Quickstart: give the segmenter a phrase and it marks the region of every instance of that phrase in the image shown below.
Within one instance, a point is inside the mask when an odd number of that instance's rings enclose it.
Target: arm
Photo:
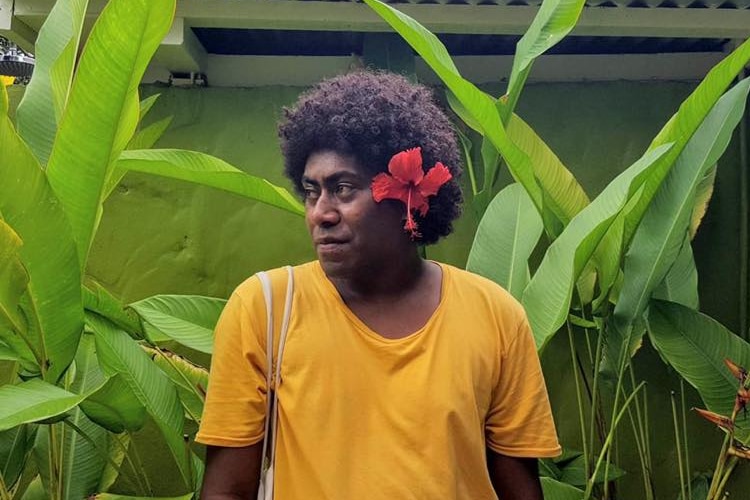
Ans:
[[[488,449],[487,454],[488,470],[494,490],[500,499],[505,500],[543,500],[543,495],[539,478],[536,458],[524,458],[512,457],[500,454]]]
[[[204,500],[255,500],[258,492],[263,442],[262,441],[253,445],[235,448],[212,446],[207,446],[206,461],[206,466],[200,498]]]

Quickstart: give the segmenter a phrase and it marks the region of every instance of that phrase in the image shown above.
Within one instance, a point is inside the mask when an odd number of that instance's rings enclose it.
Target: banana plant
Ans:
[[[711,193],[716,164],[744,112],[750,81],[744,80],[726,92],[750,59],[750,39],[742,44],[712,69],[638,159],[617,177],[592,201],[556,155],[514,111],[534,59],[556,43],[575,26],[583,2],[545,0],[530,27],[518,44],[506,94],[495,99],[462,77],[442,43],[418,22],[379,0],[365,0],[428,64],[448,89],[448,103],[466,126],[481,135],[485,185],[479,187],[478,176],[468,165],[473,194],[479,198],[481,219],[466,267],[504,285],[525,307],[540,352],[561,328],[567,325],[579,405],[585,478],[581,497],[592,498],[599,483],[614,479],[609,459],[616,426],[626,413],[640,415],[638,394],[644,386],[623,379],[645,331],[645,318],[651,298],[666,298],[697,308],[697,275],[690,245]],[[606,432],[596,440],[594,429],[603,419],[597,394],[602,383],[610,384],[614,397]],[[593,374],[579,373],[574,329],[585,329]],[[651,466],[643,440],[638,442],[646,498],[653,498],[650,474]],[[516,183],[495,192],[499,158],[504,162]],[[539,265],[532,270],[528,261],[544,233],[550,241]],[[588,401],[584,401],[581,375],[594,387]],[[636,425],[644,437],[644,421],[638,415]],[[595,346],[589,340],[591,330],[597,334]],[[461,139],[465,150],[471,148],[465,136]]]
[[[87,276],[87,261],[107,197],[128,171],[144,172],[225,190],[297,214],[304,213],[300,204],[287,190],[245,173],[216,157],[191,151],[150,149],[169,124],[169,118],[144,126],[142,120],[157,97],[140,100],[137,88],[149,61],[170,28],[176,0],[110,0],[103,9],[81,51],[82,28],[88,0],[58,0],[41,30],[36,45],[37,66],[17,111],[15,124],[9,117],[5,80],[0,88],[0,278],[0,359],[11,362],[14,371],[9,383],[0,386],[0,499],[128,498],[118,492],[154,497],[155,490],[142,464],[134,433],[146,425],[154,426],[182,481],[181,498],[192,498],[200,483],[203,465],[193,451],[184,431],[187,420],[200,421],[207,371],[162,347],[167,340],[210,354],[212,330],[225,301],[195,296],[156,296],[128,306]]]

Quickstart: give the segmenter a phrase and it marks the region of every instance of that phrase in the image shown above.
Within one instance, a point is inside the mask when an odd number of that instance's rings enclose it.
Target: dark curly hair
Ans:
[[[351,156],[372,176],[385,171],[392,156],[407,149],[421,146],[424,168],[431,168],[438,160],[447,166],[454,179],[441,187],[438,194],[429,199],[429,210],[425,218],[415,212],[421,235],[417,240],[420,244],[431,244],[452,231],[452,223],[461,213],[462,195],[458,180],[462,171],[461,158],[451,123],[435,102],[431,90],[421,85],[412,83],[402,76],[384,72],[358,71],[323,81],[301,96],[293,107],[284,109],[285,118],[279,127],[282,151],[285,159],[285,172],[301,194],[301,180],[308,157],[314,152],[328,150]]]

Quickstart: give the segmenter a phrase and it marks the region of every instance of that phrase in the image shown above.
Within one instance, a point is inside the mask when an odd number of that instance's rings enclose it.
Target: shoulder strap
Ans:
[[[271,280],[266,272],[257,273],[261,283],[266,305],[267,319],[267,333],[266,354],[267,360],[266,381],[268,393],[266,409],[266,417],[264,425],[263,457],[268,459],[269,468],[274,463],[278,418],[278,400],[276,390],[271,388],[278,387],[281,380],[281,365],[291,311],[294,287],[293,270],[292,266],[286,266],[288,276],[284,310],[280,333],[276,363],[274,373],[273,352],[274,327],[273,308],[273,292]],[[269,444],[269,429],[272,441]]]

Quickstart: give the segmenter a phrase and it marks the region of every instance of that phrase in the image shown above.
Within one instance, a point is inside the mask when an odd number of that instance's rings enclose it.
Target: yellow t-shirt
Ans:
[[[479,276],[444,264],[440,305],[424,327],[403,339],[386,339],[373,332],[348,309],[317,261],[296,267],[293,306],[278,386],[279,424],[275,466],[275,500],[403,500],[479,500],[496,498],[487,470],[485,446],[505,455],[521,457],[551,457],[561,453],[533,339],[522,307],[501,287]],[[204,444],[233,447],[254,444],[263,438],[266,397],[266,312],[259,279],[252,277],[236,288],[218,322],[206,404],[197,440]],[[286,284],[285,270],[271,270],[277,333],[280,327]]]

